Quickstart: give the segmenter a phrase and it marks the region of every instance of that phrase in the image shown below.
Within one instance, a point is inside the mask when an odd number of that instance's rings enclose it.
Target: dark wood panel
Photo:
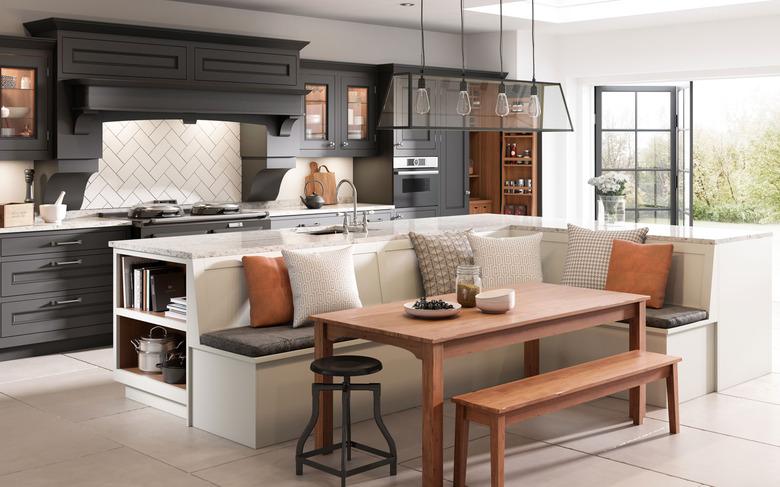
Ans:
[[[108,231],[97,231],[93,229],[71,232],[51,232],[27,233],[12,237],[5,237],[0,242],[0,253],[3,257],[12,256],[23,256],[32,254],[55,253],[67,253],[84,250],[90,250],[109,249],[108,242],[116,240],[123,240],[129,238],[129,231],[126,227]]]
[[[112,319],[112,297],[110,289],[105,291],[85,293],[76,291],[65,294],[23,301],[5,302],[0,305],[0,318],[2,325],[2,337],[8,337],[105,324],[110,326]]]
[[[298,60],[295,55],[275,54],[260,52],[240,51],[216,49],[195,48],[195,79],[199,81],[217,81],[224,82],[295,86],[297,82],[297,68]]]
[[[186,79],[187,75],[186,66],[187,50],[186,46],[169,45],[135,42],[115,41],[64,36],[62,40],[62,72],[66,74],[80,74],[118,76],[140,78]]]
[[[93,287],[110,286],[112,282],[112,254],[107,252],[88,255],[73,255],[57,256],[41,259],[14,261],[7,261],[0,264],[1,287],[3,296],[15,296],[36,293],[52,292]]]

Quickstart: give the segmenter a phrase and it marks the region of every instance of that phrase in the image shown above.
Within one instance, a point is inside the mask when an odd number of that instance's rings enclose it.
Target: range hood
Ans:
[[[533,81],[466,78],[472,109],[469,115],[464,116],[457,113],[456,109],[462,77],[425,75],[425,82],[430,94],[430,111],[422,116],[414,111],[413,96],[420,77],[419,73],[393,73],[386,93],[377,128],[382,129],[425,129],[467,131],[563,132],[574,130],[560,83],[536,82],[543,114],[536,118],[529,116],[527,110]],[[495,113],[496,101],[502,81],[509,101],[510,114],[502,118]]]

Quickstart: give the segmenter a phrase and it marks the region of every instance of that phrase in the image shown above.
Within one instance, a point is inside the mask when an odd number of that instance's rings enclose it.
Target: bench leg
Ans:
[[[505,442],[506,426],[505,416],[499,416],[492,419],[490,427],[490,442],[491,474],[491,487],[504,487],[504,481]]]
[[[466,418],[464,405],[456,404],[455,434],[454,472],[454,483],[455,487],[465,487],[466,473],[468,453],[469,431],[469,422]]]
[[[679,409],[678,376],[677,363],[670,365],[671,369],[670,374],[666,377],[667,393],[667,402],[669,418],[670,430],[670,434],[677,434],[680,428]]]
[[[538,375],[540,371],[540,339],[524,342],[524,377],[528,377]]]

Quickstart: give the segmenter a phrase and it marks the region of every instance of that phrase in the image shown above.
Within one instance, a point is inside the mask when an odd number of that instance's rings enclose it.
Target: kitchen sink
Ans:
[[[344,233],[344,229],[343,225],[328,225],[326,226],[322,226],[302,227],[296,228],[296,233],[300,233],[312,235],[320,235]],[[364,233],[378,230],[379,229],[368,228],[365,231],[361,225],[349,226],[349,233]]]

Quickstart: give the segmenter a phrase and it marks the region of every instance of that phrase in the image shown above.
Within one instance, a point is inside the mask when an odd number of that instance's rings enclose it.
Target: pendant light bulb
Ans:
[[[415,112],[419,115],[424,115],[430,112],[430,108],[431,108],[429,95],[426,87],[425,80],[422,76],[418,81],[418,86],[415,92]]]
[[[528,107],[527,112],[531,118],[536,119],[541,115],[541,103],[538,94],[538,90],[536,85],[534,84],[531,89],[531,95],[529,99]]]
[[[466,83],[465,79],[461,81],[457,104],[456,107],[456,112],[462,116],[466,116],[470,114],[472,109],[469,95],[467,81]]]
[[[499,86],[499,90],[496,102],[495,112],[497,116],[504,117],[510,114],[510,108],[508,99],[506,93],[505,84],[504,86],[503,81]]]

